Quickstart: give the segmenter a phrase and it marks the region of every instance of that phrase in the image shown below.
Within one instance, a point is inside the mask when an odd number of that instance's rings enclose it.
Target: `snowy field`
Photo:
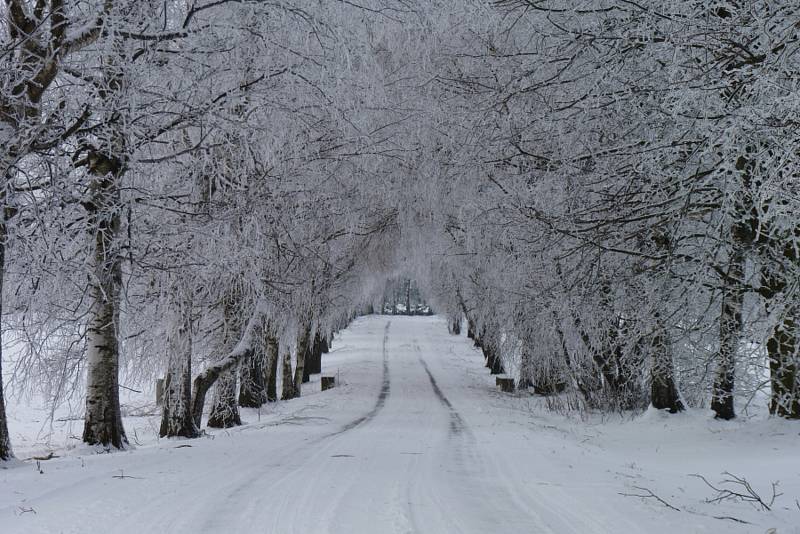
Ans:
[[[564,416],[547,411],[542,397],[498,393],[480,354],[466,337],[450,337],[441,318],[371,316],[358,319],[336,339],[332,352],[323,359],[324,373],[339,375],[340,387],[321,393],[318,375],[305,385],[302,398],[242,412],[247,425],[192,440],[157,440],[158,415],[125,418],[132,450],[99,456],[77,446],[82,421],[57,421],[52,428],[42,423],[48,415],[15,403],[9,407],[11,434],[19,460],[0,471],[0,533],[38,533],[322,533],[363,534],[404,533],[800,533],[800,423],[766,418],[720,422],[698,411],[672,416],[650,412],[636,418]],[[713,490],[699,476],[718,488],[754,497],[742,484],[722,482],[733,475],[745,479],[764,505]],[[150,411],[149,398],[128,395],[124,398],[129,413]],[[44,461],[26,459],[52,452],[58,457]]]

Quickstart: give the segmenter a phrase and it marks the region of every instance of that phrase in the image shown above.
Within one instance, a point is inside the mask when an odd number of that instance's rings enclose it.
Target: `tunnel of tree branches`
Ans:
[[[7,395],[41,390],[54,405],[83,399],[86,407],[83,440],[109,449],[128,443],[120,416],[119,389],[162,380],[163,436],[197,436],[205,410],[211,426],[237,425],[239,407],[297,397],[340,330],[361,313],[436,313],[452,335],[470,335],[492,373],[507,373],[523,391],[565,398],[574,409],[612,411],[708,407],[725,420],[756,401],[779,417],[800,418],[800,137],[800,59],[796,7],[792,2],[648,1],[497,0],[227,1],[6,0],[0,9],[0,117],[2,337],[15,353],[3,360]],[[0,381],[0,460],[12,454]]]

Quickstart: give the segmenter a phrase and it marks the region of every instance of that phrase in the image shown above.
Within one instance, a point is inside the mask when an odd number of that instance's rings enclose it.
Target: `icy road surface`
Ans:
[[[439,319],[374,316],[359,319],[337,339],[323,363],[325,374],[339,374],[341,385],[321,394],[317,377],[304,387],[304,398],[242,414],[250,424],[195,440],[165,440],[121,453],[104,455],[72,454],[39,464],[29,461],[0,472],[0,533],[271,533],[275,534],[506,533],[551,533],[764,532],[775,526],[777,534],[800,532],[800,511],[792,509],[800,487],[800,468],[797,425],[768,421],[756,427],[758,432],[773,431],[777,437],[764,438],[746,427],[717,426],[704,415],[670,419],[654,413],[639,419],[591,424],[546,413],[539,398],[498,394],[478,352],[465,337],[448,336],[444,321]],[[690,473],[702,473],[713,479],[726,469],[749,476],[759,489],[767,489],[772,475],[779,476],[786,495],[772,513],[763,513],[744,503],[706,504],[710,491]],[[670,509],[653,498],[631,497],[650,490],[679,510]]]

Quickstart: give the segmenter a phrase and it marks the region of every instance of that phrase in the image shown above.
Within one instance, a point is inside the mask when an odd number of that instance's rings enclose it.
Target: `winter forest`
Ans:
[[[0,7],[0,305],[2,333],[0,396],[0,532],[56,532],[35,496],[53,488],[30,489],[61,464],[63,483],[85,465],[138,484],[135,472],[112,463],[158,461],[195,476],[222,453],[222,441],[250,443],[247,467],[269,461],[287,472],[264,471],[246,486],[295,485],[280,509],[294,515],[248,530],[239,522],[173,525],[175,532],[473,532],[660,532],[665,519],[686,521],[684,532],[800,532],[800,319],[800,3],[789,0],[7,0]],[[349,476],[360,453],[338,454],[336,428],[393,446],[390,434],[409,424],[398,406],[405,387],[427,391],[406,399],[419,415],[434,406],[442,420],[442,447],[471,469],[480,469],[486,497],[461,500],[441,497],[464,480],[435,478],[435,462],[424,468],[429,504],[457,518],[439,524],[411,506],[376,530],[376,515],[348,522],[348,495],[299,498],[329,464],[281,463],[263,444],[294,450],[316,431],[338,479]],[[590,506],[590,489],[526,490],[534,473],[513,473],[533,464],[537,435],[577,463],[571,480],[622,467],[580,467],[582,433],[596,432],[600,450],[631,446],[652,430],[663,470],[610,481],[600,510],[564,519],[570,507]],[[132,397],[146,399],[153,443],[142,445],[127,427]],[[706,450],[729,463],[685,465],[665,452],[674,444],[676,451]],[[71,442],[40,437],[62,418],[73,421]],[[173,464],[152,452],[178,446],[195,461]],[[515,433],[483,439],[481,429],[491,421]],[[385,458],[362,473],[412,468]],[[20,430],[31,405],[40,410],[33,434]],[[581,435],[570,440],[545,429],[544,420]],[[336,388],[320,393],[320,373],[336,375]],[[620,524],[608,508],[630,506],[629,523]],[[299,506],[328,510],[307,525]],[[402,462],[428,462],[424,454],[398,450]],[[30,505],[8,494],[32,491]],[[521,432],[529,417],[544,429]],[[367,428],[392,415],[380,433]],[[75,506],[76,521],[94,512]],[[550,511],[533,514],[529,499]],[[209,481],[229,475],[218,465]],[[162,484],[154,473],[142,483]]]

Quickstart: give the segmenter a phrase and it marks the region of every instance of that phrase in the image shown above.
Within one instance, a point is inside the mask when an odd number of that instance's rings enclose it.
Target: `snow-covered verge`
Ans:
[[[157,416],[125,419],[129,439],[140,444],[125,452],[99,455],[75,446],[81,422],[67,421],[55,428],[48,446],[36,437],[42,423],[31,423],[37,412],[11,407],[11,429],[18,458],[55,452],[57,459],[20,461],[0,470],[0,533],[49,532],[266,532],[278,534],[324,532],[373,533],[409,532],[700,533],[800,533],[800,424],[766,417],[723,423],[697,411],[675,416],[651,412],[635,418],[563,416],[546,410],[547,400],[526,394],[501,394],[467,338],[449,336],[441,318],[372,316],[359,319],[342,333],[323,362],[325,374],[339,374],[340,386],[322,393],[316,376],[301,398],[242,413],[247,425],[194,440],[156,440]],[[769,509],[731,494],[726,498],[696,475],[722,490],[761,498]],[[722,481],[746,478],[754,496],[741,484]],[[779,495],[772,502],[773,482]]]
[[[800,533],[800,423],[765,416],[726,422],[714,419],[712,411],[694,410],[674,415],[652,409],[639,416],[577,414],[563,415],[549,411],[547,399],[525,393],[511,395],[498,392],[487,382],[486,370],[469,364],[459,342],[453,342],[451,356],[444,365],[452,375],[462,374],[461,382],[485,393],[484,406],[465,412],[476,428],[484,427],[496,451],[494,459],[502,466],[500,470],[514,475],[511,484],[521,488],[538,485],[554,488],[553,493],[561,496],[563,504],[574,510],[586,510],[585,517],[594,517],[606,527],[586,530],[594,532],[755,532]],[[632,521],[614,530],[603,516],[621,514]],[[755,498],[760,498],[770,509],[763,507]],[[754,493],[743,486],[745,480]],[[460,399],[455,392],[450,398]]]

